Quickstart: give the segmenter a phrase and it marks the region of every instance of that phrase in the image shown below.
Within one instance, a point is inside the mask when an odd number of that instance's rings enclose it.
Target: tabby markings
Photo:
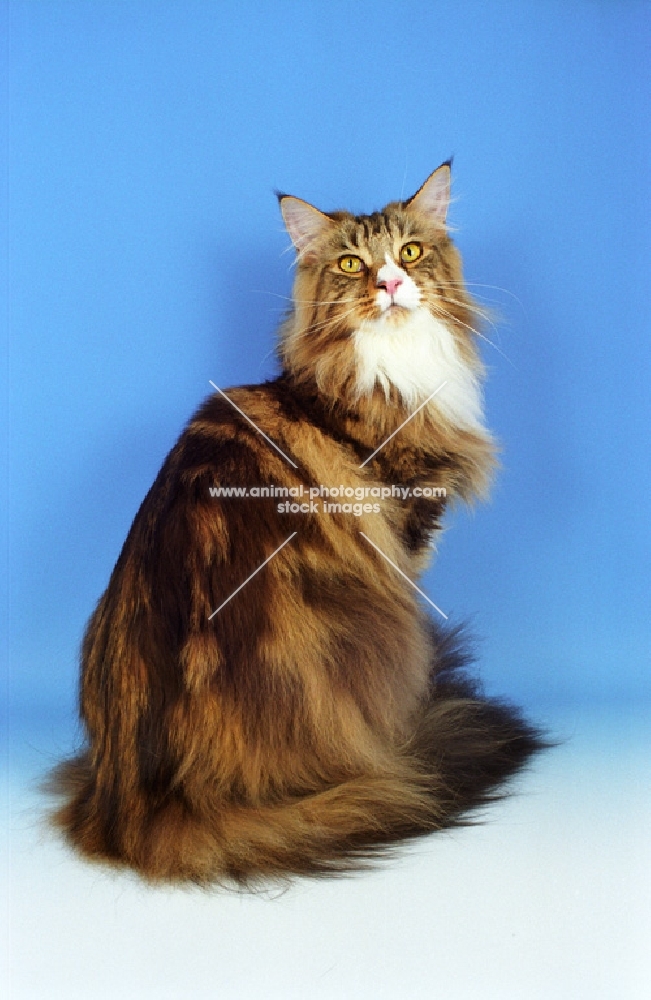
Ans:
[[[402,576],[446,621],[449,617],[436,605],[430,599],[391,559],[363,532],[359,532],[372,547]]]
[[[227,400],[265,439],[284,459],[296,469],[299,467],[276,445],[274,441],[265,434],[232,400],[210,379],[209,384]]]
[[[298,532],[294,531],[274,552],[247,577],[245,581],[236,588],[231,594],[207,619],[210,620],[221,611],[224,606],[229,603],[232,598],[241,590],[246,586],[248,582],[274,558],[293,538]]]
[[[385,439],[359,467],[359,468],[363,468],[394,436],[441,390],[448,382],[444,381],[426,400],[403,421],[397,429]]]

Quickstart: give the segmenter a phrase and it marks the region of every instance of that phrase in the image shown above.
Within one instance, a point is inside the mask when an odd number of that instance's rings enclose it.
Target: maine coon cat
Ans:
[[[367,216],[320,211],[300,199],[280,194],[280,208],[298,256],[292,306],[280,332],[281,375],[267,383],[215,392],[197,412],[170,453],[134,521],[106,590],[89,622],[83,643],[80,701],[87,746],[54,773],[54,787],[62,798],[54,819],[72,844],[90,858],[132,867],[150,880],[244,883],[301,873],[324,874],[359,867],[394,842],[463,822],[470,811],[488,802],[543,742],[515,709],[484,697],[465,671],[465,657],[455,633],[441,628],[412,585],[427,564],[446,501],[484,496],[493,467],[493,445],[483,423],[475,307],[463,283],[460,259],[446,228],[451,166],[445,163],[410,198]],[[365,503],[343,503],[339,489]]]

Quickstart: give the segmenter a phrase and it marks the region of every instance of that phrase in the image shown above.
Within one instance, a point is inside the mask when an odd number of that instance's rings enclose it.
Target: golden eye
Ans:
[[[341,270],[347,274],[358,274],[362,272],[365,266],[360,257],[349,255],[340,257],[339,262],[339,266]]]
[[[416,242],[409,242],[403,246],[400,252],[400,258],[402,262],[408,263],[412,263],[419,259],[422,255],[422,248],[420,244]]]

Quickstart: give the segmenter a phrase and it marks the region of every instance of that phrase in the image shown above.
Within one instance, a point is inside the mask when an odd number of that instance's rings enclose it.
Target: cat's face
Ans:
[[[446,163],[433,173],[410,201],[390,204],[382,211],[363,217],[340,211],[326,215],[302,200],[281,195],[281,208],[287,229],[297,250],[297,274],[294,291],[294,313],[286,328],[283,347],[285,359],[294,371],[305,370],[311,365],[321,386],[351,386],[358,396],[381,390],[388,396],[393,385],[409,407],[428,395],[444,380],[465,380],[466,389],[478,368],[472,337],[472,304],[463,284],[459,256],[448,235],[446,221],[449,199],[450,167]],[[478,409],[475,402],[465,407],[467,416]]]
[[[348,320],[346,325],[353,329],[362,321],[382,319],[399,325],[422,303],[434,303],[440,284],[451,277],[450,268],[444,257],[451,250],[445,223],[449,199],[449,166],[445,163],[428,180],[412,199],[404,203],[391,203],[383,211],[367,216],[354,216],[343,211],[326,215],[300,199],[281,195],[281,210],[290,235],[298,252],[298,266],[303,278],[310,276],[319,298],[312,299],[312,323],[331,319]]]

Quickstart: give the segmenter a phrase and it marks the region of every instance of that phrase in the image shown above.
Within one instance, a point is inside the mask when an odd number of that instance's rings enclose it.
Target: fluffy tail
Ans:
[[[464,658],[453,636],[439,637],[431,697],[408,744],[396,750],[394,765],[388,773],[363,775],[303,797],[254,806],[221,800],[197,814],[179,792],[172,792],[155,807],[144,808],[119,821],[120,801],[101,791],[87,753],[63,764],[52,774],[49,790],[65,800],[52,818],[70,842],[91,858],[133,867],[150,880],[248,884],[300,874],[327,875],[365,867],[397,842],[469,821],[471,812],[504,794],[505,784],[535,753],[550,744],[515,709],[480,695],[476,684],[463,674]]]

